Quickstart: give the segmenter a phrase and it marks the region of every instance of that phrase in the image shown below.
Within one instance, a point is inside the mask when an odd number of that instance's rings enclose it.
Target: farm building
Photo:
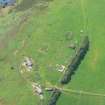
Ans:
[[[0,6],[4,7],[14,5],[16,2],[16,0],[0,0]]]

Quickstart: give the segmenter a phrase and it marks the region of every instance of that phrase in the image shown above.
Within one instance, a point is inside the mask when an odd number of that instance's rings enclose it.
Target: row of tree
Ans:
[[[58,89],[54,89],[52,92],[52,94],[50,100],[49,99],[48,105],[56,105],[56,103],[58,100],[61,94],[61,91]]]
[[[73,57],[70,64],[67,69],[63,77],[60,82],[62,83],[60,84],[66,84],[70,81],[73,74],[74,74],[78,67],[81,63],[81,62],[85,56],[89,48],[89,40],[88,36],[85,36],[83,39],[83,40],[80,46],[77,50],[75,55]]]
[[[80,46],[77,50],[75,55],[73,57],[70,64],[67,69],[63,77],[60,82],[62,85],[69,83],[71,79],[71,76],[74,74],[78,67],[81,63],[81,62],[85,56],[89,48],[89,40],[88,36],[85,36],[83,39],[83,40]],[[61,94],[61,91],[58,89],[54,89],[54,90],[50,99],[48,103],[48,105],[56,105],[56,103],[58,100]]]

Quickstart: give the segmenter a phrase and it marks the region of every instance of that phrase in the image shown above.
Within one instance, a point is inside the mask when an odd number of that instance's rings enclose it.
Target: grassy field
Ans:
[[[105,12],[104,14],[105,9],[104,4],[105,4],[105,0],[54,0],[50,1],[44,0],[31,0],[29,6],[29,0],[20,0],[19,5],[10,13],[0,17],[0,105],[37,105],[40,101],[38,96],[33,94],[32,87],[28,82],[38,82],[44,86],[51,85],[55,85],[59,86],[59,81],[63,74],[57,71],[56,65],[58,64],[67,67],[73,54],[74,54],[74,50],[68,48],[71,42],[77,42],[78,45],[83,35],[88,35],[90,39],[90,48],[88,53],[76,73],[72,78],[72,81],[66,86],[64,86],[64,90],[59,100],[57,105],[105,105],[105,98],[104,94],[105,90],[105,82],[104,84],[105,79],[104,68],[105,56],[104,52],[105,46],[104,47],[105,41],[104,42],[105,36],[105,22],[104,24]],[[21,68],[21,64],[24,59],[24,55],[30,57],[34,60],[35,65],[33,69],[33,72],[28,74],[24,73],[22,76],[20,72]],[[73,34],[73,39],[67,38],[67,34],[70,32],[74,33]],[[50,94],[46,93],[45,99],[48,100],[49,95]],[[100,95],[91,95],[90,93],[95,94],[102,94]],[[88,92],[89,91],[89,95],[83,93]],[[69,91],[71,89],[77,92]],[[15,69],[10,69],[13,67]],[[80,31],[83,30],[83,32]]]

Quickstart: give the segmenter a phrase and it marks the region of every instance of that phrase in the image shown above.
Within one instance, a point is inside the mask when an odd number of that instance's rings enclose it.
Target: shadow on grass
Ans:
[[[16,7],[16,11],[24,11],[33,7],[33,6],[38,4],[39,3],[44,2],[48,2],[53,0],[24,0],[20,3],[22,4],[20,4]]]

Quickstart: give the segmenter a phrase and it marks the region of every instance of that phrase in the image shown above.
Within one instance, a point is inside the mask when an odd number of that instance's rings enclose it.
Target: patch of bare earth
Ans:
[[[7,105],[4,99],[2,98],[0,98],[0,105]]]
[[[8,14],[10,12],[16,7],[14,6],[9,6],[5,8],[1,7],[0,10],[0,16],[4,16]]]

